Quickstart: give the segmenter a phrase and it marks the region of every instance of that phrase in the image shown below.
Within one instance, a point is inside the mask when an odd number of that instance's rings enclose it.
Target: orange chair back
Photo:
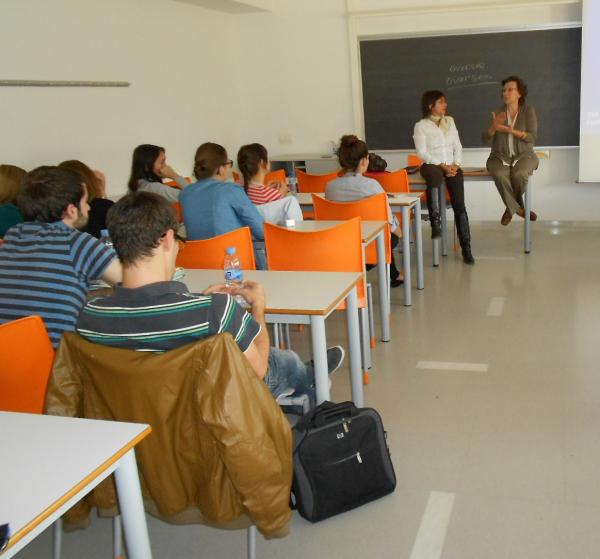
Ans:
[[[286,183],[286,174],[284,169],[280,169],[273,171],[269,172],[265,177],[264,182],[265,185],[269,185],[269,183],[273,182],[277,182]]]
[[[30,316],[0,325],[0,410],[27,413],[43,414],[48,381],[54,357],[54,350],[52,346],[42,319],[38,316]]]
[[[407,166],[412,167],[420,167],[423,163],[423,161],[415,154],[408,154],[407,159]]]
[[[295,170],[298,184],[298,191],[302,193],[324,193],[327,183],[334,179],[339,175],[335,172],[323,175],[313,175],[296,168]]]
[[[173,187],[174,188],[181,189],[181,187],[175,180],[171,180],[164,183],[167,186]],[[189,185],[190,184],[192,183],[192,179],[189,177],[185,177],[185,179]]]
[[[177,216],[178,222],[181,223],[183,222],[182,210],[181,206],[179,202],[175,202],[171,204]]]
[[[388,221],[387,204],[387,198],[385,193],[381,193],[363,199],[351,202],[337,202],[328,200],[314,194],[312,196],[316,220],[347,220],[355,217],[359,217],[364,220]],[[367,264],[377,264],[377,258],[376,245],[373,241],[366,249],[365,258]],[[391,244],[388,224],[386,228],[385,236],[386,240],[386,262],[391,263]]]
[[[361,226],[359,218],[354,218],[321,231],[297,231],[271,224],[265,222],[265,245],[269,270],[296,271],[347,271],[364,272],[364,267],[361,237]],[[359,303],[362,309],[365,305],[366,284],[364,279],[357,284]]]
[[[408,179],[408,175],[405,169],[401,169],[396,171],[388,173],[379,173],[373,174],[365,173],[365,176],[377,180],[385,191],[391,193],[409,193],[410,191]]]
[[[203,240],[187,241],[180,249],[176,261],[177,266],[192,269],[223,269],[226,249],[232,246],[236,247],[237,255],[240,261],[241,268],[245,270],[255,270],[256,266],[250,229],[246,226],[212,238]]]

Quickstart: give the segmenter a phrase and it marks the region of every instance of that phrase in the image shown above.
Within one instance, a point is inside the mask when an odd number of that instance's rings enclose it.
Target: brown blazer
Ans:
[[[537,138],[537,119],[535,110],[532,105],[523,104],[520,108],[513,128],[527,133],[526,137],[522,140],[514,137],[514,152],[516,158],[527,157],[533,158],[537,161],[537,157],[534,152],[534,145]],[[509,164],[511,163],[511,158],[509,154],[508,141],[508,133],[504,132],[497,132],[492,136],[489,135],[487,129],[482,134],[482,141],[487,145],[491,145],[491,152],[490,157],[496,157]],[[506,112],[506,106],[503,105],[495,109],[494,113]],[[507,119],[504,124],[508,125]]]
[[[286,535],[291,515],[289,500],[292,476],[291,428],[265,384],[256,375],[230,334],[222,334],[163,353],[145,353],[93,344],[74,333],[67,333],[63,337],[57,353],[46,400],[47,413],[55,415],[149,423],[154,431],[135,448],[146,510],[167,521],[177,523],[201,522],[228,528],[241,528],[250,522],[235,522],[247,514],[266,538]],[[116,499],[112,478],[108,478],[72,510],[66,520],[74,525],[85,523],[91,505],[107,510],[115,507]]]

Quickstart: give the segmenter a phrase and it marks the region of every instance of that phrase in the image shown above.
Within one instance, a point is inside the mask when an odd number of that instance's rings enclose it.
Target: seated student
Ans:
[[[369,153],[369,162],[368,167],[366,172],[370,174],[389,174],[389,171],[387,171],[387,161],[377,154],[375,153]]]
[[[59,164],[59,168],[65,168],[73,170],[79,174],[82,182],[86,185],[88,196],[88,202],[90,207],[88,224],[81,230],[97,238],[100,238],[102,230],[106,229],[106,218],[108,211],[115,202],[106,198],[105,177],[103,173],[96,170],[92,171],[87,165],[80,161],[76,160],[69,160]]]
[[[154,193],[134,193],[126,196],[117,202],[108,215],[108,228],[116,251],[123,266],[123,281],[109,297],[92,299],[84,307],[77,323],[77,332],[91,342],[129,349],[148,351],[166,351],[223,332],[231,332],[259,378],[263,379],[276,398],[292,387],[296,395],[305,394],[314,397],[314,375],[311,364],[304,364],[294,351],[269,348],[269,337],[264,319],[265,295],[261,284],[245,280],[242,286],[228,289],[223,285],[210,286],[201,294],[191,294],[184,283],[172,281],[179,245],[175,232],[178,226],[174,211],[164,199]],[[345,355],[340,346],[328,349],[328,367],[330,373],[338,368]],[[240,308],[231,295],[242,295],[250,306],[250,315]]]
[[[0,247],[0,323],[35,314],[43,319],[51,341],[56,348],[64,331],[74,331],[77,317],[85,302],[90,280],[100,278],[112,283],[121,281],[121,266],[112,250],[90,235],[77,230],[86,225],[89,209],[86,189],[77,173],[67,169],[45,166],[32,170],[25,178],[17,201],[26,221],[11,228],[4,237],[4,242]]]
[[[332,201],[345,202],[358,200],[385,192],[379,183],[374,179],[362,176],[369,166],[369,153],[366,143],[353,135],[345,135],[341,139],[338,151],[338,158],[343,174],[326,185],[325,198]],[[387,211],[391,234],[391,245],[393,249],[398,243],[400,234],[399,225],[388,204]],[[395,264],[393,253],[390,268],[391,287],[397,287],[403,283]]]
[[[174,180],[178,185],[182,189],[188,186],[187,181],[166,163],[166,153],[164,148],[149,144],[143,144],[136,147],[133,153],[131,174],[128,183],[128,187],[131,192],[141,191],[154,192],[164,197],[171,202],[177,202],[181,191],[180,189],[163,184],[162,179],[167,178]]]
[[[27,172],[23,169],[16,166],[4,164],[0,166],[0,239],[3,238],[7,230],[13,226],[23,221],[23,217],[21,211],[15,204],[23,180]]]
[[[264,219],[240,187],[228,181],[233,163],[223,147],[214,143],[204,143],[196,150],[194,172],[197,182],[189,186],[181,193],[180,200],[184,222],[189,240],[207,239],[246,226],[250,228],[254,241],[264,242]]]
[[[256,206],[266,222],[275,223],[285,223],[288,218],[299,222],[303,220],[302,212],[297,200],[293,196],[289,196],[289,191],[286,184],[276,181],[264,186],[265,177],[270,170],[270,164],[266,148],[260,144],[255,143],[242,146],[238,152],[237,162],[243,178],[243,185],[247,195]]]

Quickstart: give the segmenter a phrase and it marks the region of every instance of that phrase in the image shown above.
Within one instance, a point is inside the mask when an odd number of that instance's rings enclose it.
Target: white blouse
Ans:
[[[453,163],[460,166],[462,162],[462,147],[456,126],[452,117],[446,117],[450,124],[448,131],[445,134],[430,118],[424,118],[416,123],[413,137],[418,156],[426,163],[435,165],[444,164],[449,165]]]

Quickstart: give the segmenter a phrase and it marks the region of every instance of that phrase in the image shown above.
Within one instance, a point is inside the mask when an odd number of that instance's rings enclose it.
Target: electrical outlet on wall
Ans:
[[[292,135],[289,133],[280,133],[278,136],[278,142],[281,144],[292,144],[293,142]]]

